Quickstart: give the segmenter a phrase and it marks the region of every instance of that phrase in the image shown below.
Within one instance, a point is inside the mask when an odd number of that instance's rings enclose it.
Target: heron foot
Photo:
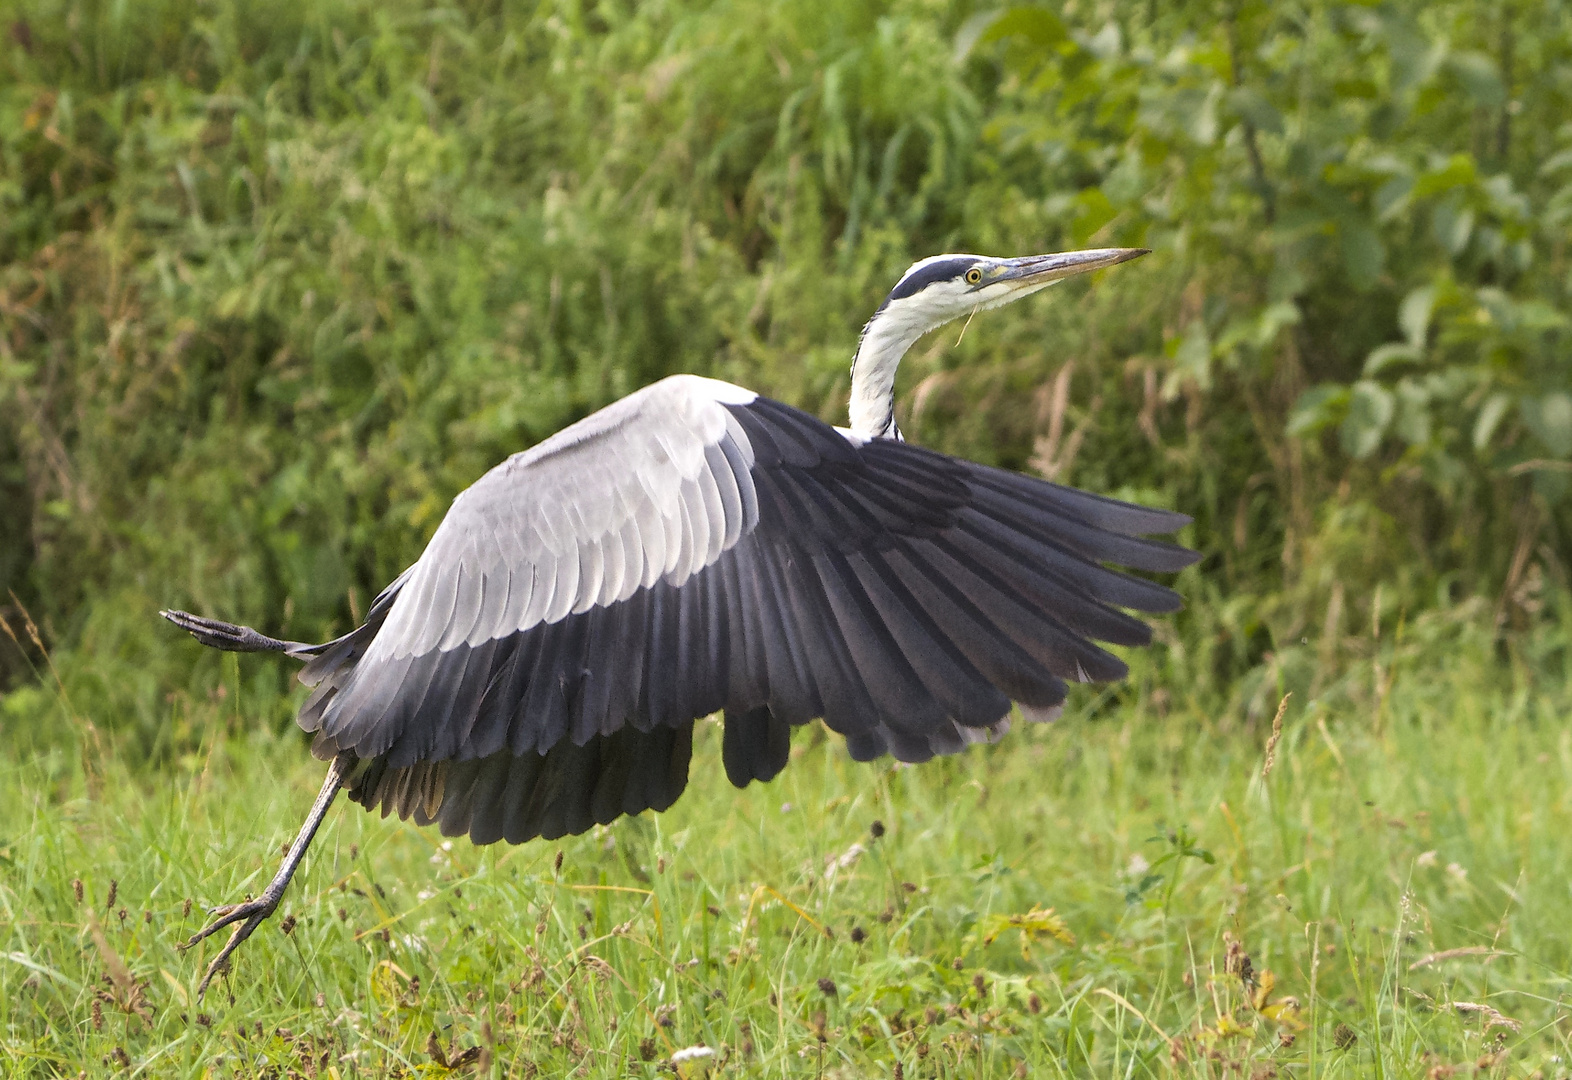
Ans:
[[[294,644],[264,635],[252,628],[207,618],[176,610],[159,611],[163,617],[174,625],[190,633],[202,644],[225,651],[241,652],[286,651]]]
[[[209,913],[219,917],[181,945],[181,949],[189,949],[226,926],[234,924],[234,929],[225,945],[208,967],[199,985],[197,993],[199,998],[203,996],[211,980],[221,971],[227,968],[230,956],[256,929],[259,925],[276,911],[281,897],[265,893],[262,897],[240,903],[213,907]]]

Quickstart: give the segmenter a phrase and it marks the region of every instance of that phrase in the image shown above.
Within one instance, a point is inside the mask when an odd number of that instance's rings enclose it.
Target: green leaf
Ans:
[[[1436,240],[1449,255],[1457,255],[1466,247],[1472,233],[1474,218],[1474,210],[1464,207],[1458,199],[1450,199],[1435,206],[1432,218],[1433,232]]]
[[[1349,387],[1332,383],[1323,383],[1302,393],[1290,411],[1286,432],[1290,437],[1304,437],[1315,434],[1335,424],[1345,415],[1350,395]]]
[[[1394,433],[1411,446],[1421,446],[1430,442],[1433,428],[1430,406],[1430,396],[1425,387],[1410,379],[1404,379],[1397,388],[1397,408],[1393,428]]]
[[[1473,51],[1452,52],[1446,59],[1443,66],[1457,79],[1476,106],[1484,108],[1497,108],[1506,102],[1506,91],[1496,65],[1490,57],[1482,53]]]
[[[1361,373],[1366,377],[1372,377],[1391,367],[1405,363],[1418,363],[1422,358],[1422,352],[1410,343],[1404,342],[1396,342],[1382,345],[1371,351],[1367,357]]]
[[[1189,327],[1179,345],[1174,356],[1176,373],[1191,381],[1202,390],[1209,389],[1211,384],[1210,362],[1212,353],[1211,342],[1204,322],[1197,319]]]
[[[1408,205],[1410,196],[1416,186],[1413,175],[1396,175],[1384,183],[1376,192],[1373,198],[1373,205],[1378,221],[1385,221],[1395,216]]]
[[[954,54],[957,61],[965,60],[977,46],[1013,37],[1019,37],[1045,50],[1058,47],[1069,40],[1068,30],[1060,17],[1044,7],[1021,6],[1001,9],[976,15],[966,21],[957,33]]]
[[[1558,390],[1536,399],[1528,398],[1523,401],[1521,411],[1525,423],[1554,458],[1564,459],[1572,455],[1572,394]]]
[[[1273,134],[1281,134],[1284,129],[1282,117],[1279,111],[1260,93],[1247,87],[1237,87],[1229,93],[1227,99],[1230,107],[1234,113],[1250,123],[1258,131]]]
[[[1572,148],[1568,148],[1558,152],[1547,159],[1541,164],[1538,171],[1540,176],[1548,176],[1556,172],[1572,167]]]
[[[1415,198],[1423,198],[1461,187],[1471,187],[1478,181],[1478,170],[1471,155],[1459,153],[1451,156],[1441,166],[1425,171],[1416,181],[1413,193]]]
[[[1482,452],[1488,445],[1496,429],[1505,415],[1511,403],[1509,396],[1500,392],[1491,396],[1485,403],[1476,419],[1472,435],[1472,442],[1475,450]]]
[[[1344,267],[1348,275],[1350,285],[1359,292],[1368,291],[1378,280],[1384,268],[1385,249],[1376,230],[1366,223],[1355,221],[1345,221],[1340,227]]]
[[[1072,228],[1072,235],[1077,246],[1085,245],[1093,236],[1117,215],[1117,211],[1107,196],[1100,188],[1092,187],[1079,192],[1075,200],[1077,209]]]
[[[1393,418],[1395,404],[1393,394],[1377,383],[1370,380],[1361,380],[1352,387],[1347,413],[1340,428],[1340,443],[1346,454],[1361,460],[1372,455],[1379,446]]]
[[[1299,307],[1292,300],[1282,300],[1269,305],[1262,311],[1256,323],[1254,338],[1255,345],[1259,348],[1265,348],[1275,341],[1281,330],[1287,326],[1299,324],[1302,317]]]
[[[1417,350],[1422,350],[1425,344],[1430,321],[1438,292],[1434,286],[1427,285],[1412,290],[1403,300],[1399,310],[1399,323],[1409,343]]]

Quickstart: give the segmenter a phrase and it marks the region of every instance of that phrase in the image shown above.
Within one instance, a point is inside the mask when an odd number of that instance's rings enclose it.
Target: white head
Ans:
[[[1023,298],[1067,277],[1121,263],[1147,253],[1147,249],[1113,248],[1003,259],[967,254],[945,254],[921,260],[908,269],[863,330],[852,371],[851,430],[866,437],[901,437],[893,419],[893,382],[901,356],[926,332],[953,320]]]

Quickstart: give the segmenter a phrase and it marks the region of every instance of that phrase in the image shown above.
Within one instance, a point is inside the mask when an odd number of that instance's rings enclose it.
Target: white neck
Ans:
[[[913,309],[916,307],[901,300],[889,304],[874,316],[865,327],[852,365],[850,404],[850,431],[867,438],[898,437],[894,420],[894,381],[900,361],[913,344],[933,325],[932,317]]]

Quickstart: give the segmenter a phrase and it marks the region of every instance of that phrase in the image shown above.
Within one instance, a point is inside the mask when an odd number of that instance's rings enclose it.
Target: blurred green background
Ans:
[[[1558,0],[1281,4],[1071,0],[1059,7],[828,0],[422,5],[404,2],[37,2],[5,4],[0,57],[0,600],[19,649],[0,642],[1,725],[26,743],[70,738],[65,701],[139,761],[191,749],[203,736],[191,704],[221,690],[220,663],[156,621],[159,606],[191,607],[311,641],[347,630],[379,588],[416,557],[453,495],[502,458],[660,375],[687,370],[735,380],[839,422],[857,329],[911,260],[950,249],[1009,255],[1096,245],[1148,245],[1147,259],[920,343],[901,372],[901,427],[925,445],[1188,512],[1205,561],[1179,580],[1190,607],[1162,631],[1156,683],[1225,717],[1269,715],[1283,689],[1317,690],[1387,625],[1439,608],[1488,628],[1506,661],[1565,611],[1572,516],[1572,261],[1572,8]],[[247,707],[286,727],[292,700],[282,665],[245,665]],[[1565,663],[1563,637],[1525,662]]]

